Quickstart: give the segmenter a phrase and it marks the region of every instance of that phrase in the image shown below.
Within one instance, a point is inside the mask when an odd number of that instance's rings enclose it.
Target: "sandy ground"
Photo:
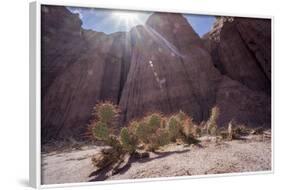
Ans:
[[[99,151],[103,147],[91,146],[85,146],[80,150],[76,150],[69,152],[58,153],[54,152],[42,155],[42,180],[43,184],[52,184],[95,181],[102,180],[135,179],[140,178],[163,177],[210,174],[243,172],[262,171],[271,170],[271,143],[270,139],[265,139],[257,136],[253,136],[247,140],[236,140],[232,141],[216,142],[212,139],[204,139],[199,146],[189,146],[172,144],[165,147],[157,153],[150,153],[150,157],[139,160],[131,160],[124,162],[122,170],[117,174],[113,175],[109,167],[107,170],[97,172],[95,167],[91,163],[91,156]]]

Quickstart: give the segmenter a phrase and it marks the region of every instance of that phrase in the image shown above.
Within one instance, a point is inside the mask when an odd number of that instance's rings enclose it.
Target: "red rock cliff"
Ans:
[[[195,121],[199,122],[208,118],[210,108],[215,105],[219,106],[221,110],[219,125],[224,125],[232,119],[245,124],[256,126],[265,124],[270,127],[270,97],[269,93],[270,85],[270,46],[263,43],[270,43],[270,36],[265,32],[270,26],[267,21],[259,21],[261,19],[238,20],[233,23],[221,23],[220,27],[214,29],[202,39],[195,32],[183,16],[179,14],[163,13],[156,13],[150,16],[145,25],[132,28],[130,32],[120,32],[108,35],[90,30],[81,29],[81,22],[78,15],[72,14],[65,7],[44,6],[42,10],[42,139],[44,143],[52,139],[57,139],[73,137],[81,138],[85,132],[91,116],[92,109],[98,101],[110,100],[121,107],[121,123],[125,123],[153,111],[159,111],[169,115],[182,109],[193,117]],[[216,36],[221,41],[215,41],[210,36]]]

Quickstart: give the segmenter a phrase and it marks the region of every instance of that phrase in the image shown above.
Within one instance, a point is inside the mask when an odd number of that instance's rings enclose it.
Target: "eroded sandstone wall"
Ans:
[[[119,32],[107,35],[101,32],[82,29],[78,15],[73,14],[64,7],[50,6],[43,6],[42,11],[42,124],[42,141],[47,142],[53,139],[78,138],[84,138],[91,117],[91,113],[96,103],[100,101],[111,101],[121,108],[121,115],[120,126],[131,120],[141,117],[150,112],[156,111],[169,114],[182,110],[192,116],[197,123],[208,119],[210,108],[215,105],[219,106],[221,110],[219,125],[224,126],[232,119],[244,124],[256,126],[265,125],[270,127],[270,88],[271,80],[269,67],[271,62],[270,37],[268,29],[268,21],[262,21],[258,19],[246,20],[240,19],[225,23],[218,20],[212,31],[205,35],[203,39],[198,36],[187,21],[181,14],[161,13],[154,13],[148,19],[145,25],[132,28],[130,32]]]

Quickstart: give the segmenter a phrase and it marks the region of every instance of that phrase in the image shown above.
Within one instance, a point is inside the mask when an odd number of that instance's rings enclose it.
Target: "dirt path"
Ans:
[[[245,172],[256,171],[262,171],[271,170],[271,140],[238,140],[218,143],[203,141],[200,146],[187,146],[174,144],[166,146],[163,150],[158,153],[151,153],[149,158],[136,161],[126,165],[119,174],[113,175],[105,170],[104,172],[95,172],[95,167],[91,165],[91,155],[98,152],[101,147],[85,147],[81,150],[64,153],[51,153],[42,155],[42,180],[43,184],[51,184],[81,182],[104,180],[131,179],[142,178],[180,176],[187,175],[216,174],[221,173]]]

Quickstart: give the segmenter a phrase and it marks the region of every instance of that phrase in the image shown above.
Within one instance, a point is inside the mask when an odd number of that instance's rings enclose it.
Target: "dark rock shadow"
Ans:
[[[106,180],[109,176],[109,174],[108,173],[113,170],[114,170],[114,174],[112,175],[119,174],[123,174],[129,170],[131,167],[133,165],[131,164],[136,162],[140,163],[144,163],[157,159],[163,158],[173,154],[182,154],[187,152],[191,150],[187,149],[186,150],[180,151],[162,152],[153,152],[158,156],[151,158],[137,158],[133,155],[129,158],[126,164],[119,168],[118,166],[120,165],[119,163],[117,167],[115,167],[112,165],[111,165],[99,170],[97,170],[93,172],[89,175],[90,179],[92,176],[93,178],[88,181],[90,182],[97,181],[101,181]]]

